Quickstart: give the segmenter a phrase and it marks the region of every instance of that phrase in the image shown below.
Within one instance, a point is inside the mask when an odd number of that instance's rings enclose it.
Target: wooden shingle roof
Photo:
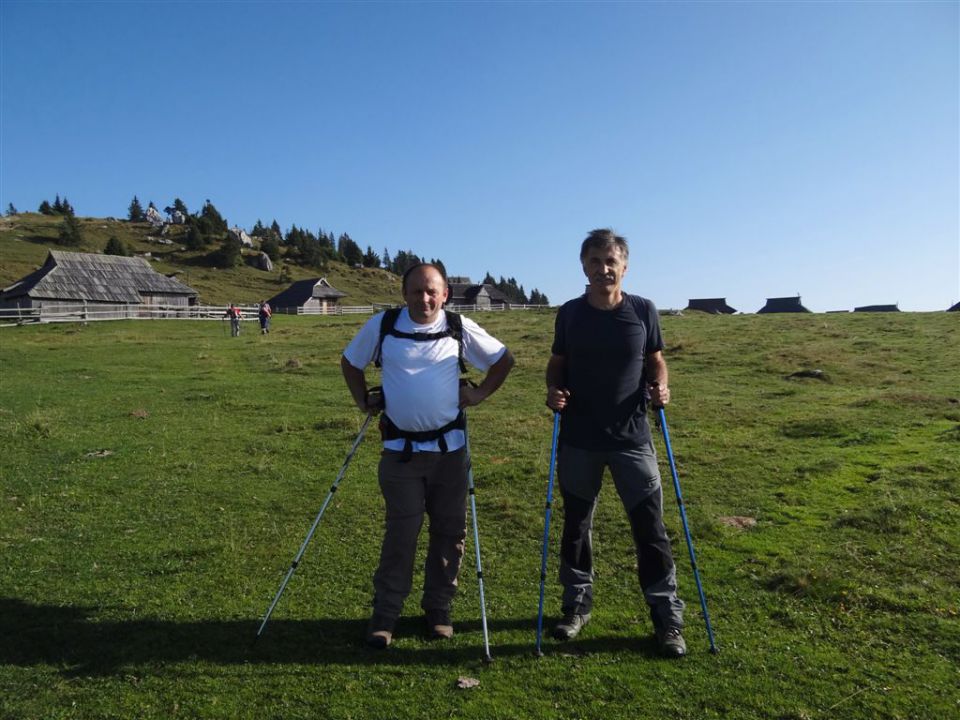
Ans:
[[[190,296],[197,296],[197,291],[175,279],[156,272],[145,259],[107,255],[50,251],[44,266],[4,289],[2,295],[6,298],[26,296],[45,299],[129,303],[141,303],[142,293]]]

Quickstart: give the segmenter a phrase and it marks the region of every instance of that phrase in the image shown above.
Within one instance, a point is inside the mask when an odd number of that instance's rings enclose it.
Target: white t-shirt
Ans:
[[[452,336],[430,341],[418,341],[386,335],[382,347],[382,382],[388,418],[400,429],[417,432],[435,430],[455,420],[459,412],[459,350],[457,341]],[[468,363],[484,373],[500,359],[506,350],[505,346],[470,319],[462,316],[464,358]],[[383,313],[379,313],[366,322],[342,354],[353,367],[363,370],[374,358],[379,340]],[[394,328],[403,333],[438,333],[447,330],[446,312],[441,311],[436,321],[429,325],[414,324],[406,308],[402,308]],[[466,444],[463,430],[450,430],[444,436],[449,451],[457,450]],[[440,450],[438,441],[414,442],[412,446],[414,452],[436,452]],[[402,451],[406,441],[401,439],[383,441],[386,449]]]

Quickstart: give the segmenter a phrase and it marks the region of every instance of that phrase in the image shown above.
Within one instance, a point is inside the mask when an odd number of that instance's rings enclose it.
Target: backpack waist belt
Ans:
[[[434,430],[420,431],[408,431],[398,428],[385,413],[381,415],[379,426],[383,440],[405,439],[405,445],[399,462],[408,462],[412,456],[412,442],[422,442],[437,441],[441,454],[446,454],[449,450],[444,436],[449,431],[457,429],[466,430],[466,418],[462,409],[454,420],[440,428]]]

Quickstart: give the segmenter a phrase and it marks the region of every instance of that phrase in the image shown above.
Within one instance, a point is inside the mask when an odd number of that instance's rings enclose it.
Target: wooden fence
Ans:
[[[73,305],[58,304],[54,307],[24,308],[0,308],[0,326],[20,325],[34,323],[86,322],[127,319],[141,319],[160,320],[165,319],[218,320],[225,318],[227,306],[202,305],[119,304],[115,305],[82,303]],[[323,312],[321,308],[311,309],[298,308],[297,315],[336,315],[373,314],[392,306],[381,304],[362,306],[336,306]],[[475,312],[550,309],[545,305],[509,305],[484,308],[473,305],[458,305],[447,308],[456,312]],[[258,306],[240,306],[243,321],[257,321]]]

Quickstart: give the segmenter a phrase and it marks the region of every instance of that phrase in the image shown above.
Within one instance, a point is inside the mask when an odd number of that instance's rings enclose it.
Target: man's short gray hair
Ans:
[[[612,245],[618,247],[624,260],[627,260],[629,255],[629,248],[626,238],[618,235],[610,228],[596,229],[591,231],[581,245],[580,258],[581,262],[585,259],[589,251],[594,248],[600,249],[604,249]]]

